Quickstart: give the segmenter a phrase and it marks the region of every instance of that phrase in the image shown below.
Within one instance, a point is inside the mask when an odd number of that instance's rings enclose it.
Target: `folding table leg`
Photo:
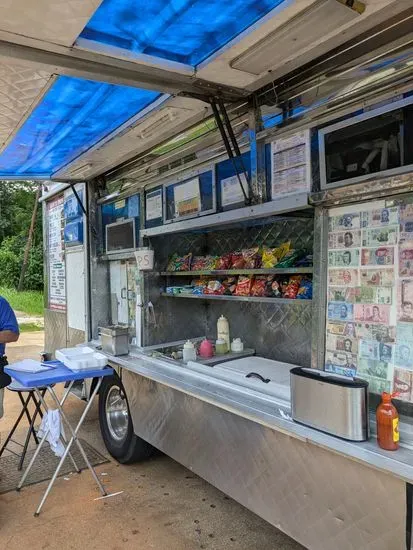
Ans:
[[[20,490],[24,483],[43,445],[50,430],[47,430],[44,436],[37,447],[35,452],[29,463],[29,464],[24,472],[22,477],[19,483],[16,488],[16,491],[20,491]],[[36,387],[36,391],[40,400],[43,405],[45,412],[47,412],[48,408],[44,398],[40,391]],[[71,387],[74,383],[71,383],[68,388],[63,397],[60,403],[63,404],[69,394]],[[71,460],[74,465],[75,469],[79,472],[80,470],[77,465],[71,454],[70,456]]]
[[[0,450],[0,457],[1,457],[7,445],[12,438],[12,437],[18,426],[23,416],[28,403],[30,398],[30,396],[29,395],[24,403],[24,399],[23,401],[23,407],[15,423],[9,433],[5,441]]]
[[[30,415],[30,412],[28,407],[32,396],[34,391],[34,390],[29,392],[27,401],[25,406],[24,401],[20,391],[18,394],[28,421],[29,427],[30,425],[30,430],[37,444],[38,444],[38,440],[34,428],[32,424],[32,419]]]
[[[25,442],[19,463],[18,467],[18,471],[21,471],[22,469],[28,446],[30,439],[30,435],[33,433],[34,438],[37,445],[39,445],[39,441],[37,437],[36,433],[34,429],[34,425],[38,414],[40,411],[41,406],[41,402],[35,399],[34,392],[30,392],[29,396],[35,404],[35,408]],[[42,392],[42,396],[44,397],[46,390],[45,388]]]
[[[65,459],[70,450],[70,449],[75,441],[81,453],[99,488],[104,496],[107,494],[94,469],[90,463],[84,450],[77,436],[78,433],[98,391],[102,382],[102,378],[100,378],[97,383],[95,388],[83,412],[75,429],[73,429],[63,410],[62,406],[52,388],[49,386],[49,391],[53,397],[65,422],[72,433],[72,436],[58,465],[52,477],[40,503],[34,515],[35,517],[39,516],[41,510],[49,494],[62,466]]]

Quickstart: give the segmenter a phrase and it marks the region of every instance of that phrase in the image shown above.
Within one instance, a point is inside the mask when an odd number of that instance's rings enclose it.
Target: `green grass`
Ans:
[[[17,292],[16,290],[0,286],[0,296],[3,296],[10,304],[12,308],[16,311],[22,312],[28,315],[42,317],[44,314],[44,301],[42,292],[34,291],[27,291]]]
[[[19,327],[21,333],[28,332],[34,332],[43,331],[44,329],[43,327],[38,325],[34,323],[21,323],[20,322]]]

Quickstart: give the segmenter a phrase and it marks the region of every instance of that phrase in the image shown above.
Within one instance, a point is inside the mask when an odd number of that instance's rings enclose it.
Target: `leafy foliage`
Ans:
[[[0,186],[0,285],[12,288],[16,287],[18,283],[34,205],[36,189],[36,184],[29,182],[17,182],[1,181]],[[39,290],[43,289],[42,224],[41,207],[38,210],[30,255],[24,283],[26,289]]]

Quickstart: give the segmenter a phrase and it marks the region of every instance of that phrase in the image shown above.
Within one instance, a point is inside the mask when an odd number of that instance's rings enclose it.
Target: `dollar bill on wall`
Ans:
[[[328,238],[328,249],[356,248],[361,245],[361,230],[350,230],[348,231],[329,233]]]
[[[354,304],[354,320],[359,322],[380,323],[388,325],[389,324],[390,310],[390,306],[382,305],[376,305]]]
[[[398,321],[405,322],[413,322],[413,279],[408,280],[402,280],[399,282],[398,293],[399,302],[398,305]]]
[[[371,210],[373,211],[362,212],[362,227],[395,225],[399,223],[399,207],[389,207],[391,208],[386,208]]]
[[[358,267],[360,262],[360,253],[359,249],[350,249],[348,250],[336,250],[328,252],[328,265],[332,267],[345,267],[349,266]]]
[[[346,321],[353,319],[353,304],[346,303],[342,302],[329,302],[327,308],[327,316],[329,320],[333,320]]]
[[[345,288],[341,287],[328,287],[328,301],[334,301],[347,302],[354,303],[355,299],[355,288],[349,287]]]
[[[328,273],[328,280],[330,286],[359,286],[359,271],[356,269],[330,269]]]
[[[396,328],[397,340],[400,341],[404,341],[413,342],[413,324],[409,322],[398,322]]]
[[[361,286],[378,286],[389,287],[393,286],[395,278],[393,269],[361,269],[360,274],[360,278]]]
[[[325,358],[325,370],[330,372],[347,376],[355,376],[357,371],[357,355],[343,352],[339,352],[327,351]]]
[[[408,341],[397,341],[395,353],[395,364],[406,369],[413,370],[413,343]]]
[[[355,324],[351,322],[327,322],[327,332],[333,335],[348,337],[352,339],[356,338],[356,333]]]
[[[363,375],[361,377],[369,382],[369,392],[380,395],[384,392],[391,393],[392,389],[393,381],[391,380],[385,380],[381,378],[370,376]]]
[[[326,348],[331,351],[343,351],[347,353],[357,354],[358,350],[358,341],[356,338],[352,338],[344,336],[335,335],[328,332],[326,342]]]
[[[379,342],[361,339],[359,342],[359,357],[362,359],[379,360]]]
[[[390,305],[392,304],[392,287],[369,287],[365,286],[363,287],[359,287],[354,289],[354,299],[355,303],[377,304]]]
[[[365,247],[378,247],[386,245],[393,245],[397,244],[398,226],[391,226],[393,227],[379,228],[371,228],[363,230],[362,245]]]
[[[354,213],[347,213],[342,215],[329,217],[329,232],[338,231],[344,231],[354,229],[358,229],[361,227],[360,216],[360,212]]]
[[[391,381],[393,377],[393,373],[394,369],[393,365],[385,362],[374,360],[360,358],[358,363],[357,374],[360,378],[371,377],[378,378]]]
[[[393,390],[399,394],[398,399],[409,402],[413,400],[413,372],[408,370],[396,367],[394,370],[393,386]]]
[[[370,266],[389,266],[394,264],[394,247],[381,247],[377,248],[363,248],[361,255],[361,264],[364,266],[372,265]]]
[[[399,277],[413,277],[413,243],[411,247],[399,247]]]
[[[357,337],[367,340],[374,340],[378,342],[389,343],[394,343],[396,339],[396,329],[394,326],[390,326],[382,324],[364,323],[357,323],[355,328]]]

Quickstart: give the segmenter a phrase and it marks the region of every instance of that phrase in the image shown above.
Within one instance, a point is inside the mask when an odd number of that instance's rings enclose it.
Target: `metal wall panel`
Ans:
[[[73,347],[86,341],[86,335],[85,331],[80,331],[82,330],[75,329],[68,327],[67,332],[67,346],[69,347]]]
[[[399,479],[372,469],[352,460],[266,427],[188,395],[123,369],[123,380],[132,414],[135,433],[304,545],[310,550],[405,550],[405,483]]]
[[[45,309],[44,312],[45,345],[45,351],[54,353],[56,349],[67,347],[67,317],[66,312],[55,311],[49,309]]]

